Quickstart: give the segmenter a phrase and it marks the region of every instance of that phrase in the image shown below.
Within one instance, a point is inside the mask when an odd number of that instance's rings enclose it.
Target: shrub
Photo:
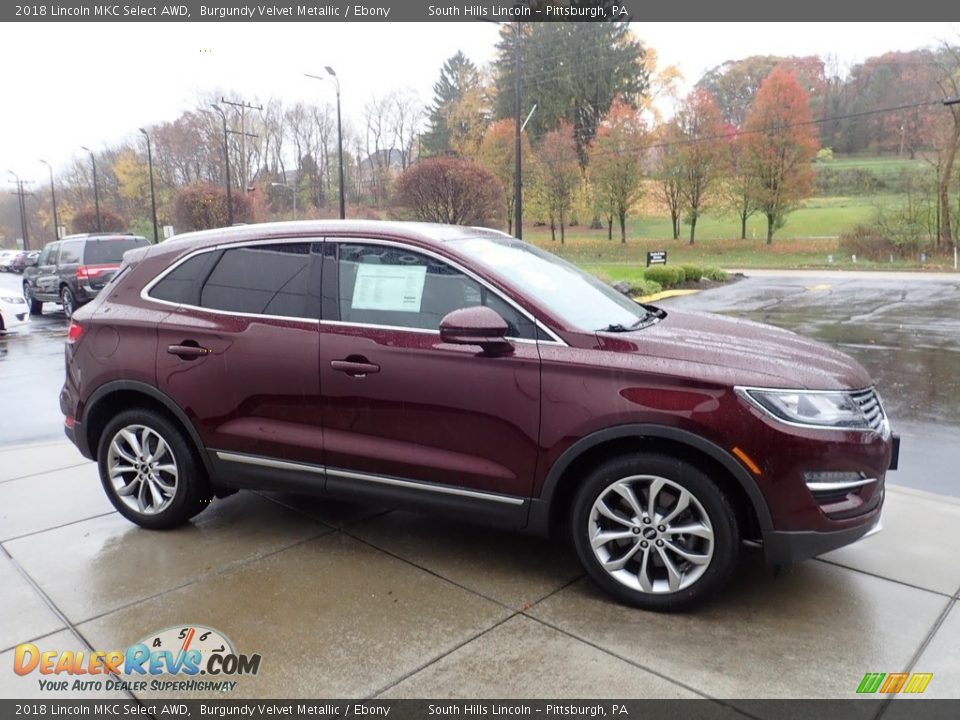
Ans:
[[[668,288],[677,285],[680,281],[680,273],[679,269],[675,267],[659,266],[647,268],[644,273],[644,279],[658,283],[664,288]]]
[[[93,233],[98,232],[96,210],[95,206],[87,206],[80,209],[75,213],[71,223],[72,231],[76,233]],[[127,223],[120,215],[101,206],[100,213],[100,229],[104,232],[123,232],[127,230]]]
[[[703,269],[703,278],[717,282],[727,282],[729,279],[729,274],[723,269],[716,267],[707,267]]]
[[[683,265],[681,267],[684,273],[686,281],[698,281],[702,278],[704,273],[702,267],[694,265]]]
[[[632,283],[631,293],[632,297],[641,296],[653,295],[662,291],[662,287],[659,283],[649,280],[638,280]]]
[[[225,189],[214,185],[203,183],[194,183],[178,191],[175,200],[175,220],[179,231],[188,231],[224,227],[229,223]],[[248,197],[240,193],[231,193],[233,211],[233,223],[251,222],[252,218],[252,206]]]
[[[682,284],[686,279],[686,274],[683,266],[677,266],[673,268],[677,271],[677,284]]]
[[[503,206],[504,189],[495,175],[483,167],[469,160],[451,157],[436,157],[417,162],[402,172],[396,183],[398,202],[410,209],[416,219],[431,222],[465,225],[476,225],[497,227],[505,213]]]

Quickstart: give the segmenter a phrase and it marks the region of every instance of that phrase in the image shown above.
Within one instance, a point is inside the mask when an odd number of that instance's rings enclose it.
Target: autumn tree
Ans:
[[[724,150],[722,137],[723,125],[719,109],[715,100],[708,91],[697,89],[687,96],[676,115],[679,142],[678,149],[680,169],[680,190],[687,219],[690,225],[690,245],[694,245],[697,221],[707,204],[713,200],[723,170]]]
[[[416,219],[431,222],[465,225],[498,226],[503,216],[503,191],[500,181],[492,173],[471,160],[447,156],[425,159],[409,167],[400,174],[396,183],[396,196],[399,203],[409,208]]]
[[[808,103],[808,93],[790,72],[777,67],[763,82],[744,125],[744,131],[747,135],[747,167],[756,177],[756,207],[767,219],[767,244],[771,244],[774,232],[783,226],[787,214],[803,199],[811,194],[814,184],[813,160],[819,147],[818,139]]]
[[[567,217],[573,203],[574,195],[581,178],[579,159],[572,126],[568,123],[562,123],[559,129],[548,132],[544,138],[538,151],[538,178],[546,208],[549,214],[552,240],[556,239],[556,225],[559,221],[561,244],[565,242],[565,228]]]
[[[178,230],[185,231],[200,230],[227,226],[229,221],[225,188],[204,183],[196,183],[178,190],[175,201],[175,217]],[[232,193],[233,217],[234,222],[249,222],[252,218],[252,209],[250,199],[244,194]]]
[[[429,155],[440,155],[449,153],[453,150],[450,121],[455,108],[469,90],[478,88],[481,83],[481,76],[473,62],[468,59],[461,50],[445,61],[441,69],[440,77],[433,87],[434,94],[433,103],[429,109],[428,128],[422,138],[423,151]]]
[[[955,181],[960,183],[960,172],[955,179],[954,170],[960,148],[960,104],[950,104],[942,113],[938,121],[935,135],[936,161],[938,176],[937,200],[938,204],[939,228],[936,244],[945,243],[948,248],[953,248],[960,232],[960,221],[956,229],[951,219],[952,215],[950,188]],[[939,74],[937,82],[939,93],[944,100],[960,97],[960,47],[950,45],[945,43],[938,52],[938,68]]]
[[[514,179],[515,175],[515,131],[514,122],[507,120],[501,120],[491,125],[485,134],[478,153],[478,162],[497,177],[503,187],[503,201],[506,213],[508,231],[512,234],[515,205]],[[534,158],[528,138],[524,132],[521,136],[522,181],[523,185],[528,185],[534,176]]]
[[[734,127],[728,125],[725,130],[725,142],[726,168],[721,200],[722,207],[735,215],[740,223],[740,239],[746,239],[747,220],[758,211],[757,202],[757,179],[753,173],[748,156],[748,136],[738,133]]]
[[[128,229],[126,221],[118,214],[109,209],[101,207],[100,212],[100,225],[98,229],[97,214],[95,206],[86,206],[81,208],[74,214],[70,224],[72,232],[77,233],[116,232],[124,232]]]
[[[683,203],[682,184],[683,170],[679,131],[675,117],[656,129],[652,152],[652,165],[657,197],[670,214],[673,239],[679,239],[682,207]]]
[[[590,177],[594,192],[600,203],[619,223],[621,244],[626,242],[626,219],[629,212],[642,195],[642,154],[645,142],[645,129],[635,110],[618,97],[612,104],[604,122],[599,127],[596,138],[589,152]],[[611,231],[608,223],[608,237]],[[561,238],[563,233],[561,224]]]

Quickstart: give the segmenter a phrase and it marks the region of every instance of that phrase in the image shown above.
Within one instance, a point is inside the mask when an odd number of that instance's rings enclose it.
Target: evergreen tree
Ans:
[[[440,155],[450,153],[453,149],[451,139],[453,134],[447,120],[456,107],[470,90],[478,88],[482,82],[476,66],[459,50],[455,55],[444,62],[439,79],[433,86],[434,94],[433,104],[429,109],[429,128],[422,137],[422,147],[425,155]]]

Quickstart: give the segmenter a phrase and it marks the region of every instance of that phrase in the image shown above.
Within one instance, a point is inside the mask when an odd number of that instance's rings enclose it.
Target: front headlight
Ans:
[[[24,304],[25,302],[22,297],[10,296],[1,296],[0,301],[9,304]]]
[[[870,425],[859,404],[849,392],[840,391],[834,392],[794,390],[774,390],[751,388],[738,388],[737,392],[752,404],[775,418],[789,423],[816,427],[869,429]]]

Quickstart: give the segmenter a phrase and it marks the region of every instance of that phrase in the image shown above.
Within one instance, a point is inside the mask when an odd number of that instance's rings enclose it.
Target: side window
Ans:
[[[60,265],[77,264],[81,263],[81,257],[83,241],[61,242],[59,259],[56,264]]]
[[[54,264],[56,260],[59,244],[51,243],[44,247],[38,259],[38,266]]]
[[[536,339],[536,331],[532,322],[484,286],[450,265],[426,255],[401,247],[342,243],[339,247],[338,278],[340,320],[344,322],[437,330],[443,317],[453,310],[485,304],[500,314],[508,324],[508,337]]]
[[[200,305],[205,308],[237,312],[295,317],[317,317],[316,313],[311,312],[308,297],[310,289],[311,245],[306,242],[242,247],[225,250],[204,284],[200,294]]]
[[[220,253],[216,251],[209,251],[197,255],[183,262],[170,272],[150,290],[149,296],[156,299],[171,302],[196,306],[200,304],[200,289],[210,270],[218,258]]]

